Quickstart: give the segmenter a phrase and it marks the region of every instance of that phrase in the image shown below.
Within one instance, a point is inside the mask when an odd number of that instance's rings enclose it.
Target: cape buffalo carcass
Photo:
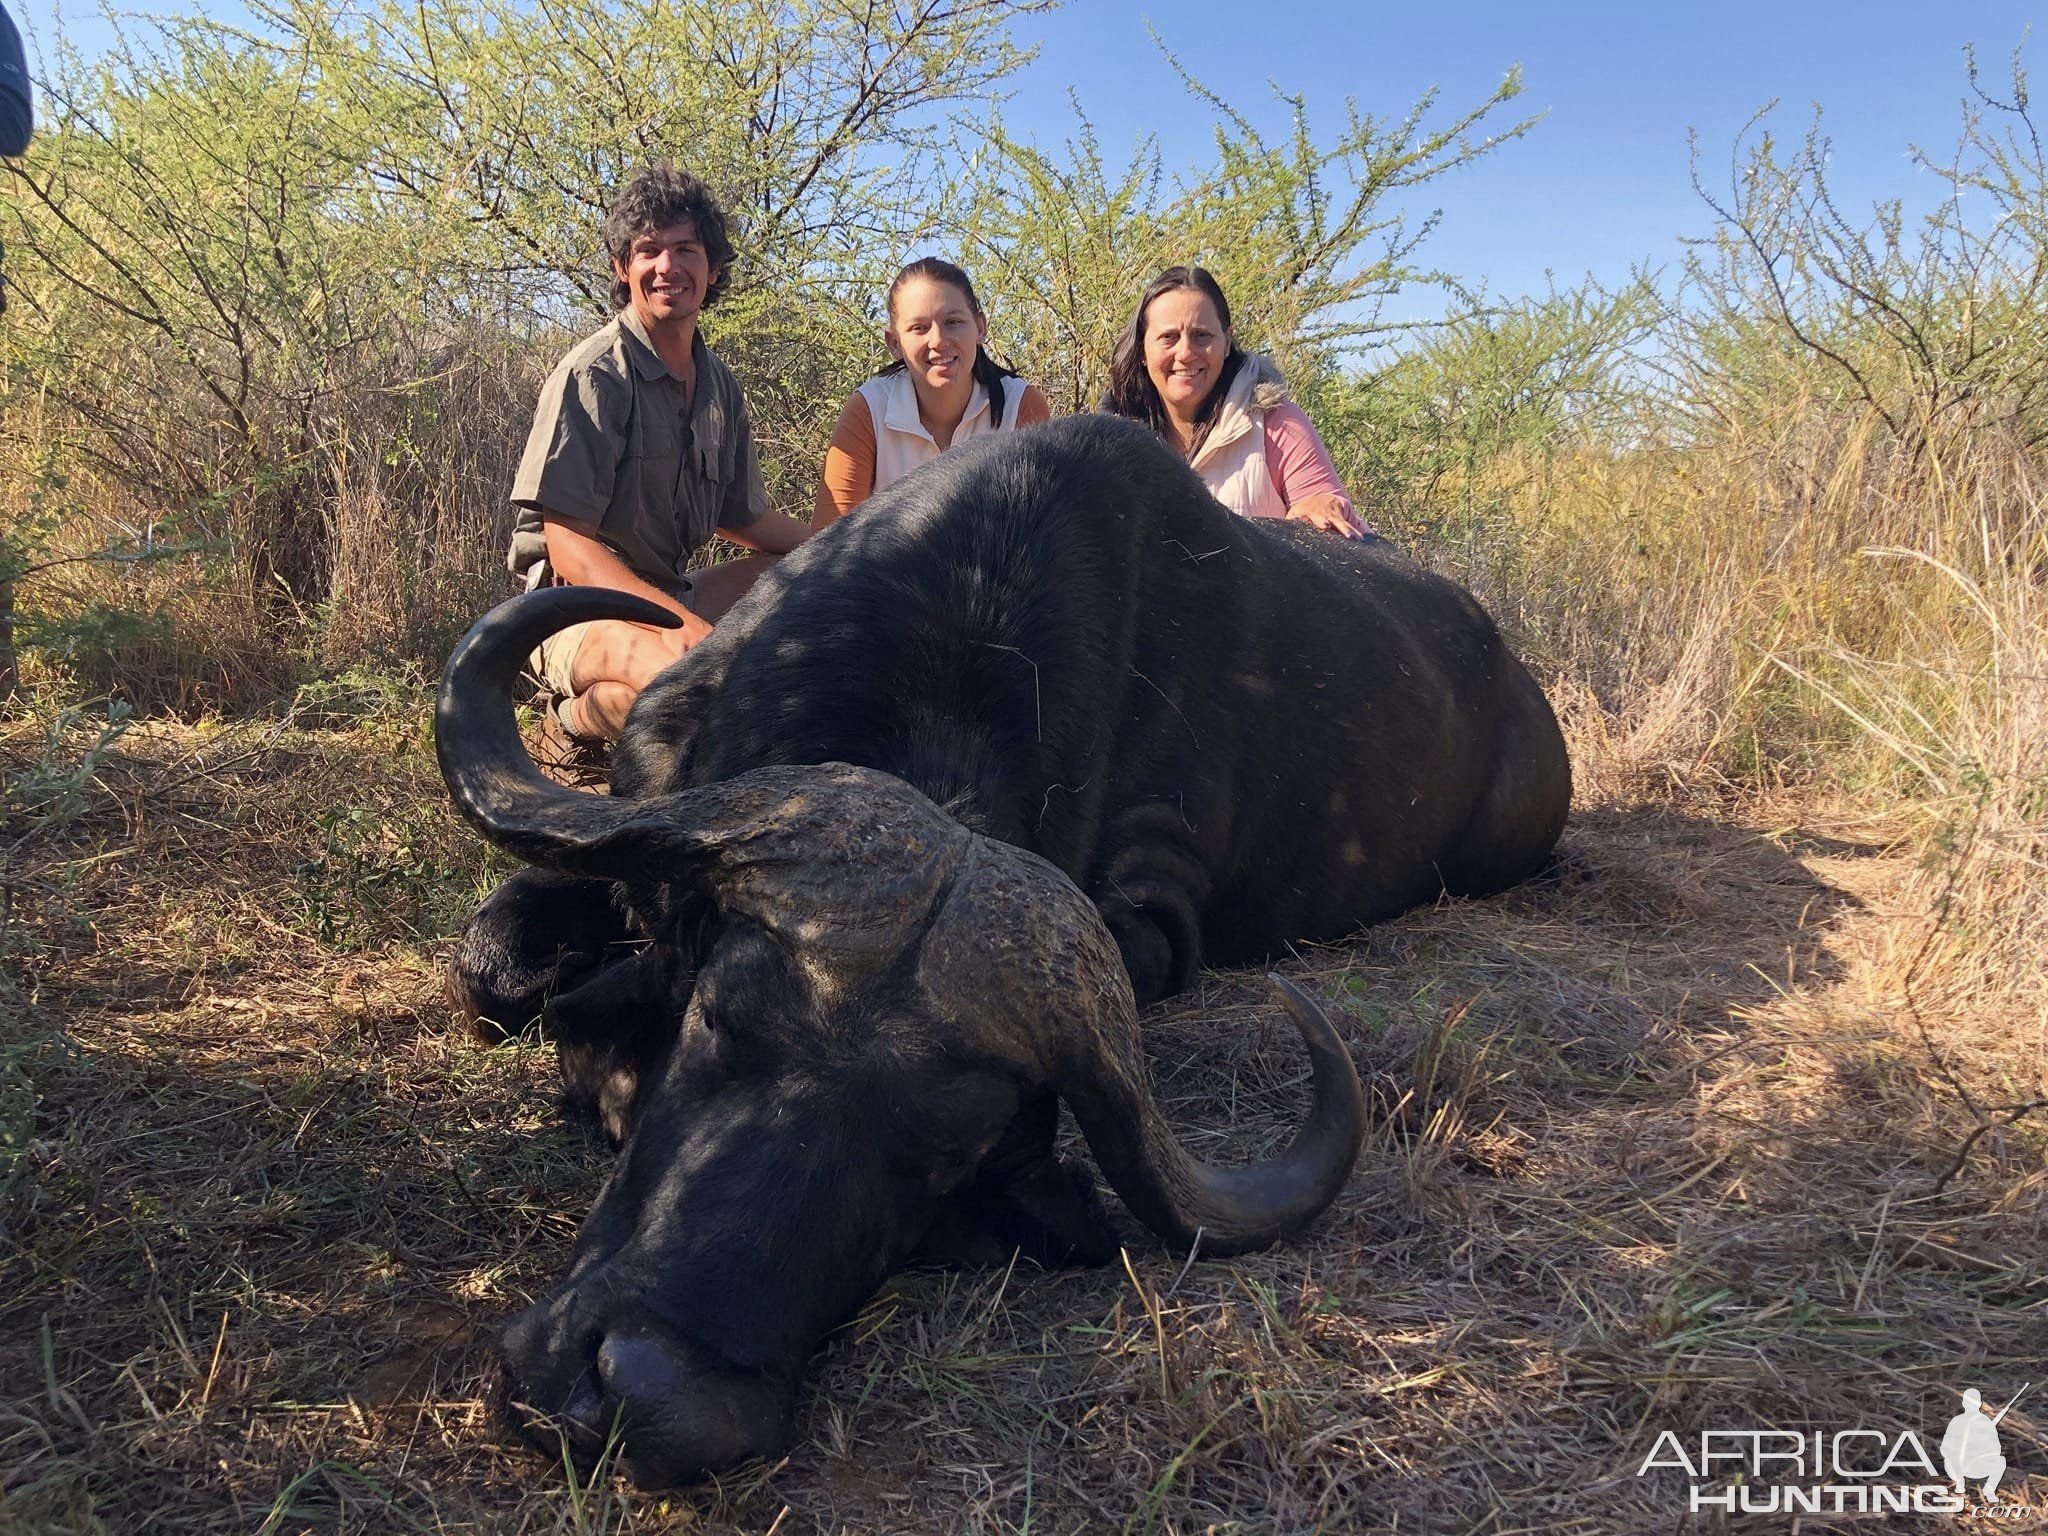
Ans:
[[[1281,987],[1314,1066],[1313,1106],[1294,1144],[1274,1159],[1237,1169],[1205,1166],[1181,1149],[1149,1096],[1134,1007],[1184,987],[1200,965],[1267,958],[1293,940],[1334,938],[1424,900],[1503,889],[1544,863],[1566,817],[1570,770],[1544,696],[1467,593],[1385,549],[1229,514],[1153,434],[1100,416],[964,443],[799,548],[636,703],[614,757],[614,796],[575,794],[543,780],[520,745],[508,697],[536,638],[581,619],[656,615],[619,593],[565,588],[513,600],[483,618],[450,659],[437,709],[440,762],[458,808],[487,836],[532,866],[487,900],[459,940],[449,977],[459,1007],[518,1030],[544,1009],[570,1085],[625,1141],[558,1288],[509,1324],[503,1346],[514,1396],[587,1451],[616,1429],[642,1482],[677,1481],[786,1442],[804,1361],[895,1267],[918,1257],[1102,1262],[1116,1243],[1087,1173],[1054,1157],[1057,1101],[1067,1101],[1108,1184],[1164,1242],[1214,1255],[1265,1246],[1311,1221],[1342,1188],[1363,1135],[1364,1109],[1348,1055],[1310,1001]]]

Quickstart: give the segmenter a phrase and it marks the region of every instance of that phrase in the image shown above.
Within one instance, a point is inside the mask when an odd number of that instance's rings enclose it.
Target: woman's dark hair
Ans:
[[[1232,329],[1231,309],[1220,285],[1209,271],[1199,265],[1176,265],[1163,270],[1145,287],[1129,325],[1119,335],[1113,353],[1109,388],[1099,409],[1143,422],[1169,441],[1174,441],[1166,408],[1150,378],[1145,356],[1146,314],[1153,301],[1171,292],[1195,290],[1209,297],[1227,333]],[[1203,443],[1246,356],[1232,333],[1227,356],[1215,382],[1197,412],[1194,437],[1189,449],[1190,459]]]
[[[709,187],[696,176],[665,163],[642,168],[622,186],[603,224],[602,236],[608,256],[619,266],[627,266],[633,243],[642,236],[685,221],[691,223],[716,275],[704,295],[703,308],[710,308],[724,293],[737,254],[730,240],[725,213]],[[616,278],[609,293],[614,310],[623,310],[632,298],[628,284]]]
[[[907,264],[897,273],[888,290],[886,307],[893,325],[897,294],[908,281],[920,278],[956,287],[963,295],[976,319],[985,319],[984,313],[966,272],[956,264],[934,257],[925,257]],[[989,398],[991,426],[1000,426],[1003,418],[1005,391],[1002,379],[1019,377],[1016,370],[996,361],[984,347],[978,344],[971,377],[982,384]],[[903,360],[896,358],[880,369],[877,377],[904,371],[907,366]]]

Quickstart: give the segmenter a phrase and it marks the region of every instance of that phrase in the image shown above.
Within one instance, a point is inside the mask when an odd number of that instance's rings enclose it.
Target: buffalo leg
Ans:
[[[1191,984],[1202,962],[1200,914],[1211,885],[1198,852],[1187,841],[1189,834],[1177,808],[1152,804],[1118,817],[1117,830],[1128,836],[1107,861],[1090,892],[1120,950],[1140,1007],[1183,990]]]
[[[614,1143],[624,1143],[636,1120],[643,1087],[659,1080],[686,1010],[693,973],[671,946],[655,943],[609,964],[577,988],[552,999],[544,1016],[544,1035],[556,1043],[565,1106],[572,1112],[594,1116]]]
[[[1052,1151],[1058,1106],[1055,1096],[1044,1093],[1021,1110],[970,1181],[946,1200],[916,1253],[915,1262],[952,1267],[978,1267],[1005,1263],[1017,1252],[1045,1267],[1108,1263],[1118,1247],[1117,1234],[1098,1193],[1092,1172],[1083,1163],[1059,1157]]]

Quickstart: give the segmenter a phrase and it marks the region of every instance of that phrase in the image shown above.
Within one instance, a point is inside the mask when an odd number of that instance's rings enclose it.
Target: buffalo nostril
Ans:
[[[686,1344],[678,1346],[657,1334],[623,1333],[605,1338],[597,1350],[597,1378],[620,1415],[627,1467],[637,1483],[649,1488],[690,1481],[713,1469],[728,1466],[787,1442],[790,1393],[764,1378],[693,1359]]]
[[[606,1392],[614,1399],[629,1405],[651,1407],[669,1403],[679,1395],[684,1385],[678,1363],[659,1341],[642,1333],[607,1336],[597,1351],[597,1374]]]
[[[506,1324],[499,1343],[505,1369],[503,1409],[520,1432],[546,1448],[566,1434],[579,1451],[589,1451],[602,1444],[612,1429],[615,1413],[600,1390],[595,1362],[596,1330],[567,1326],[543,1304],[522,1311]]]
[[[500,1337],[500,1349],[516,1381],[523,1385],[544,1357],[546,1345],[546,1319],[539,1307],[530,1307],[508,1322]]]

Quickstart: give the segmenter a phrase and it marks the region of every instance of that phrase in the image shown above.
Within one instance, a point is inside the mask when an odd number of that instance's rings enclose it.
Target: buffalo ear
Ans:
[[[594,1116],[612,1141],[623,1143],[636,1121],[644,1085],[658,1080],[677,1036],[688,1001],[693,974],[672,947],[658,943],[614,963],[580,987],[553,1000],[544,1017],[544,1032],[556,1042],[565,1106],[574,1114]]]
[[[995,1210],[1007,1238],[1028,1257],[1045,1267],[1100,1266],[1113,1260],[1121,1239],[1100,1195],[1093,1171],[1083,1162],[1054,1156],[1024,1170],[1002,1190],[1003,1201]]]

